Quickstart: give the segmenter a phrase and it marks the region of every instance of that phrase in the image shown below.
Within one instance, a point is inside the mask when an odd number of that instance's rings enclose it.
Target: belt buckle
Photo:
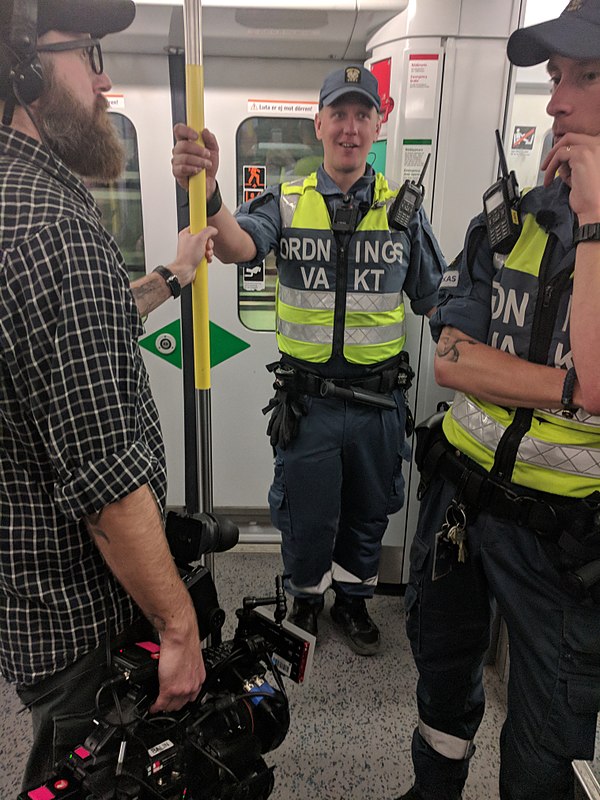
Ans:
[[[548,535],[554,532],[559,522],[558,516],[553,506],[545,501],[536,499],[527,495],[519,495],[509,490],[506,495],[512,495],[511,500],[516,504],[518,511],[518,517],[517,521],[521,524],[532,529],[542,536]]]

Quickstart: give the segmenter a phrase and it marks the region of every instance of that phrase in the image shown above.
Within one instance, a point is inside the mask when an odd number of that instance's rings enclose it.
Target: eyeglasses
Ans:
[[[61,52],[82,49],[87,56],[92,70],[95,74],[99,75],[103,73],[104,69],[102,52],[100,42],[98,39],[85,38],[85,39],[74,40],[43,45],[37,46],[37,52]]]

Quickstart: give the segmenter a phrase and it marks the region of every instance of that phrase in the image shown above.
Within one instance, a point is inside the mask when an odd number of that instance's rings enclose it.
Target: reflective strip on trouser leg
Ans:
[[[378,579],[377,575],[363,580],[342,567],[334,561],[332,565],[332,577],[336,582],[341,583],[360,584],[370,586],[376,586]]]
[[[431,727],[419,719],[418,724],[418,729],[421,736],[433,750],[447,758],[455,760],[463,760],[471,755],[473,740],[465,740],[460,738],[437,730]]]
[[[289,589],[292,594],[302,594],[319,596],[323,595],[328,588],[332,585],[332,571],[328,570],[323,576],[318,584],[307,586],[298,586],[289,578],[288,585]]]

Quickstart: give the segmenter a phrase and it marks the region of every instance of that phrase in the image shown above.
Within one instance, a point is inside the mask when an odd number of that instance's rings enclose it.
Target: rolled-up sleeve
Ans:
[[[494,272],[494,257],[489,247],[483,218],[479,216],[472,221],[466,234],[464,248],[444,272],[440,286],[438,309],[430,320],[431,333],[435,341],[439,339],[442,329],[446,326],[454,327],[481,342],[486,342],[491,318],[491,300]]]
[[[424,211],[421,207],[411,221],[408,232],[411,243],[410,259],[404,287],[405,291],[411,302],[411,308],[415,314],[425,314],[438,304],[438,289],[443,272],[446,266],[446,262]]]
[[[14,456],[33,480],[33,470],[62,514],[69,519],[79,519],[127,496],[142,485],[150,484],[160,504],[165,501],[164,455],[157,412],[137,340],[143,329],[131,294],[127,272],[102,232],[78,220],[69,220],[45,230],[23,246],[12,268],[24,260],[31,266],[14,283],[11,312],[13,345],[5,357],[10,360],[16,403],[21,405],[22,433],[30,445]],[[38,453],[28,464],[30,453]]]
[[[253,240],[256,247],[256,257],[251,261],[238,263],[242,267],[251,267],[261,263],[272,250],[277,255],[281,233],[281,220],[279,206],[279,187],[270,187],[260,196],[239,206],[235,213],[236,219],[241,228],[247,232]]]

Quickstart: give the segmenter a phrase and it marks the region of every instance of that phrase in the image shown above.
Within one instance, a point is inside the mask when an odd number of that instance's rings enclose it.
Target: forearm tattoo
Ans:
[[[473,345],[478,344],[477,340],[466,338],[460,338],[449,335],[444,335],[438,342],[435,354],[437,358],[448,360],[452,362],[458,362],[460,353],[459,355],[458,344],[465,343]]]
[[[144,317],[157,307],[161,303],[161,298],[156,285],[151,282],[146,282],[141,285],[132,287],[132,291],[133,297],[138,309],[140,316]]]

